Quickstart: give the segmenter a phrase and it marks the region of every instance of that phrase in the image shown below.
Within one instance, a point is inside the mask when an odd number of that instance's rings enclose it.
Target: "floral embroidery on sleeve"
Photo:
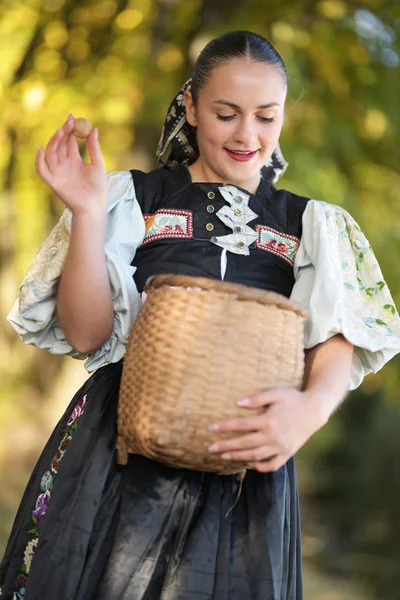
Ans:
[[[49,289],[55,288],[57,284],[57,279],[62,270],[66,257],[69,245],[71,218],[71,213],[69,209],[65,209],[59,221],[46,239],[41,245],[20,286],[18,295],[19,309],[21,312],[49,293]]]
[[[359,226],[349,213],[340,207],[319,202],[318,210],[323,211],[326,221],[328,237],[333,246],[337,246],[337,254],[342,274],[345,306],[345,310],[354,330],[368,339],[383,337],[392,338],[400,335],[400,320],[392,298],[372,249],[368,241]]]

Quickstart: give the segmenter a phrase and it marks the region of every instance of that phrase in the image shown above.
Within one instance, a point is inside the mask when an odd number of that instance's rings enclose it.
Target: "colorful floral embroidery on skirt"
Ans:
[[[83,414],[87,404],[87,395],[84,395],[75,406],[64,431],[62,439],[49,468],[42,477],[40,484],[40,494],[37,499],[35,507],[32,514],[29,531],[29,540],[25,548],[24,555],[24,561],[19,570],[17,581],[17,585],[18,591],[13,594],[13,600],[23,600],[25,593],[25,588],[32,561],[39,541],[40,532],[47,509],[56,476],[58,474],[60,463],[65,453],[72,438],[72,435],[78,424],[80,419]],[[0,587],[0,600],[2,595],[2,591]]]

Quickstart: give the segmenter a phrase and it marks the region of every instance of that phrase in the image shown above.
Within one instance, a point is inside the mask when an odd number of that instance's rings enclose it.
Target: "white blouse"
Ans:
[[[371,247],[354,219],[342,208],[319,201],[310,200],[303,214],[303,233],[294,264],[295,285],[290,297],[304,306],[308,312],[305,330],[305,348],[311,348],[340,332],[355,348],[349,389],[357,388],[366,374],[377,371],[400,350],[400,318]],[[81,359],[86,359],[85,366],[89,373],[106,363],[119,361],[123,356],[131,328],[142,305],[133,277],[136,268],[131,266],[136,250],[142,243],[145,232],[144,220],[137,200],[130,171],[109,173],[108,220],[105,251],[114,307],[114,325],[111,337],[98,349],[88,354],[81,354],[74,350],[68,342],[57,318],[56,309],[56,292],[69,245],[71,214],[67,208],[58,223],[40,247],[19,289],[19,293],[8,319],[23,341],[56,354],[65,354]]]

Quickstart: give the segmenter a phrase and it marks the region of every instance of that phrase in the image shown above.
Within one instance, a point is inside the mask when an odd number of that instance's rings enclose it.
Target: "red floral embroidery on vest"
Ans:
[[[293,267],[296,254],[300,243],[300,239],[294,236],[280,232],[264,225],[257,225],[256,230],[258,237],[256,242],[256,246],[261,249],[272,253],[282,257],[287,262]]]
[[[145,226],[145,233],[143,245],[157,239],[168,238],[191,238],[193,234],[193,217],[191,211],[172,209],[161,209],[152,214],[144,214]]]

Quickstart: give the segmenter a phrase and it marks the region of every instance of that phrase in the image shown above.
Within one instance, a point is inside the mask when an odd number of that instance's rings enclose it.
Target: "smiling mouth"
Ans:
[[[252,151],[248,150],[244,151],[237,150],[233,150],[228,148],[225,148],[227,151],[240,156],[243,156],[255,154],[256,151],[257,153],[257,150]]]
[[[224,148],[227,153],[229,157],[236,161],[245,162],[249,161],[255,156],[258,151],[258,150],[251,151],[249,150],[242,151],[240,150],[231,150],[225,147],[226,148]]]

